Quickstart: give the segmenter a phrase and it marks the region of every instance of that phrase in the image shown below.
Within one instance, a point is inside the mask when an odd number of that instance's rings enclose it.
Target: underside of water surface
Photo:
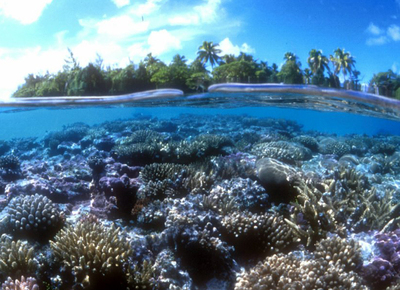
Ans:
[[[12,281],[23,276],[31,289],[104,289],[399,289],[400,269],[400,106],[397,101],[359,93],[302,86],[260,85],[245,86],[230,84],[211,87],[209,93],[187,96],[176,90],[165,90],[115,97],[26,99],[1,104],[0,119],[0,281]]]

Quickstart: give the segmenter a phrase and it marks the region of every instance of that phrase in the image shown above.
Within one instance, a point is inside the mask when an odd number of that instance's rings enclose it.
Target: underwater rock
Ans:
[[[272,201],[277,203],[282,202],[288,203],[293,200],[297,193],[297,191],[294,186],[299,177],[298,171],[293,167],[287,164],[281,162],[275,159],[269,158],[261,158],[256,163],[256,170],[257,176],[260,181],[261,185],[265,188],[267,192],[270,196]]]

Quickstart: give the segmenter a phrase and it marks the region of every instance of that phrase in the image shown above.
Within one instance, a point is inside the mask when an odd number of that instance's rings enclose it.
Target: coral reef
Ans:
[[[80,282],[91,283],[92,288],[94,284],[107,283],[104,285],[116,285],[123,283],[124,269],[132,252],[129,242],[120,237],[120,230],[113,225],[106,227],[98,222],[92,222],[87,219],[79,222],[74,226],[68,225],[57,234],[54,239],[50,241],[50,245],[55,257],[70,271],[75,275],[75,282]],[[118,279],[121,279],[118,284]]]
[[[16,279],[15,281],[13,280],[9,277],[7,279],[3,284],[2,282],[2,290],[39,290],[39,287],[35,278],[31,277],[26,278],[23,276],[21,276],[21,280]]]
[[[37,286],[44,289],[241,289],[397,289],[400,278],[400,204],[399,176],[400,168],[399,137],[387,135],[349,135],[343,136],[313,131],[302,131],[302,126],[293,121],[245,116],[215,115],[209,116],[184,114],[171,119],[137,114],[131,118],[91,126],[79,123],[64,127],[63,131],[51,132],[41,138],[28,138],[0,141],[0,228],[4,234],[0,241],[0,275],[6,288],[17,289]],[[18,281],[22,274],[35,277],[37,281]]]
[[[274,142],[260,143],[253,146],[251,152],[259,158],[273,158],[289,164],[295,164],[296,161],[308,160],[312,158],[311,150],[299,144],[285,141],[276,141]]]
[[[282,251],[293,245],[300,240],[280,216],[271,213],[257,214],[253,214],[249,212],[233,212],[223,217],[221,222],[222,226],[223,237],[227,242],[235,247],[235,255],[250,257],[261,257]]]
[[[38,266],[36,261],[34,257],[34,248],[25,243],[20,240],[14,241],[8,236],[6,234],[2,234],[0,238],[0,269],[3,275],[16,277],[21,275],[21,273],[28,274],[33,274]]]
[[[59,228],[62,222],[62,213],[54,205],[52,201],[43,195],[36,194],[29,196],[19,196],[12,199],[8,206],[8,222],[10,227],[15,234],[19,236],[26,236],[32,238],[40,239],[47,238]]]
[[[267,258],[261,262],[247,272],[242,273],[238,278],[235,287],[236,290],[265,289],[331,289],[337,290],[342,289],[358,289],[367,290],[368,288],[362,284],[362,279],[359,275],[352,271],[347,272],[343,270],[341,265],[336,266],[336,264],[328,263],[322,259],[302,259],[293,254],[284,255],[282,254],[276,254]]]

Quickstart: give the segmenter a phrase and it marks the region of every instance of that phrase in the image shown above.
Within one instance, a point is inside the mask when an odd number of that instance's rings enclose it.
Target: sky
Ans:
[[[356,69],[361,72],[361,81],[367,83],[375,73],[390,69],[400,74],[400,0],[254,0],[67,0],[0,0],[0,99],[8,98],[24,82],[24,78],[30,73],[37,74],[54,73],[61,70],[71,50],[81,66],[95,61],[98,55],[104,60],[103,64],[115,67],[124,67],[131,61],[138,64],[149,52],[168,64],[175,54],[184,55],[190,64],[196,57],[199,46],[205,41],[212,41],[219,44],[223,54],[237,54],[244,52],[253,55],[255,59],[282,65],[285,52],[292,52],[298,56],[304,70],[307,66],[308,53],[312,49],[320,49],[328,58],[337,47],[351,53],[356,61]]]

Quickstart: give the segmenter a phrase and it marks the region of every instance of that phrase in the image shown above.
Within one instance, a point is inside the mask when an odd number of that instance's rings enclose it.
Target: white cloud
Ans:
[[[130,4],[130,0],[112,0],[113,3],[119,8],[123,7]]]
[[[240,47],[237,45],[233,45],[233,43],[228,39],[230,38],[224,38],[219,44],[219,48],[220,48],[222,52],[221,55],[232,54],[236,56],[237,56],[241,53],[240,52],[248,53],[250,54],[255,52],[255,50],[246,43],[243,43]]]
[[[382,29],[375,25],[371,22],[366,30],[366,32],[374,36],[375,37],[371,37],[366,40],[366,44],[371,46],[374,45],[382,45],[387,43],[391,41],[391,40],[396,41],[400,41],[400,27],[396,25],[393,24],[389,26],[386,30]]]
[[[197,25],[205,23],[211,23],[218,19],[219,15],[218,13],[223,13],[223,10],[221,8],[221,0],[206,0],[206,4],[195,6],[192,12],[187,13],[183,15],[178,15],[168,19],[170,25]]]
[[[370,46],[378,45],[382,45],[387,43],[388,42],[388,38],[385,36],[382,36],[378,37],[369,38],[366,40],[366,44]]]
[[[16,20],[25,25],[30,24],[38,20],[46,6],[50,4],[53,0],[0,0],[0,15],[3,15],[7,17],[12,18]]]
[[[148,41],[149,46],[150,46],[149,50],[155,55],[160,55],[171,50],[177,50],[181,49],[181,44],[180,40],[165,29],[157,31],[152,31],[149,36]]]
[[[135,62],[139,62],[139,61],[144,59],[144,58],[150,51],[148,47],[146,42],[142,43],[136,43],[130,46],[127,50],[129,54],[129,58]]]
[[[166,0],[147,0],[144,4],[140,4],[132,8],[131,13],[138,16],[142,16],[149,15],[154,12],[158,10],[161,6],[161,3]]]
[[[98,34],[102,35],[102,34],[108,37],[117,38],[123,38],[147,31],[149,26],[149,22],[145,21],[135,22],[130,16],[126,15],[122,15],[101,21],[96,24]]]
[[[382,33],[384,31],[378,27],[371,22],[366,30],[369,33],[373,35],[378,35]]]
[[[128,59],[123,48],[116,43],[112,42],[90,41],[84,40],[77,45],[70,48],[81,66],[86,66],[90,62],[94,62],[97,53],[104,59],[106,65],[117,64],[121,66],[127,63]]]
[[[8,49],[6,48],[0,49],[0,67],[5,69],[0,70],[0,78],[2,81],[0,84],[1,99],[7,99],[15,92],[19,85],[24,84],[24,79],[27,75],[32,73],[37,74],[45,74],[48,70],[50,73],[59,71],[62,67],[67,53],[66,49],[54,49],[44,50],[39,46],[22,49]]]
[[[400,27],[396,25],[392,25],[388,27],[387,32],[388,36],[391,37],[392,40],[396,41],[400,41]]]
[[[399,63],[395,62],[394,62],[391,67],[391,69],[394,73],[398,73],[399,71]]]

